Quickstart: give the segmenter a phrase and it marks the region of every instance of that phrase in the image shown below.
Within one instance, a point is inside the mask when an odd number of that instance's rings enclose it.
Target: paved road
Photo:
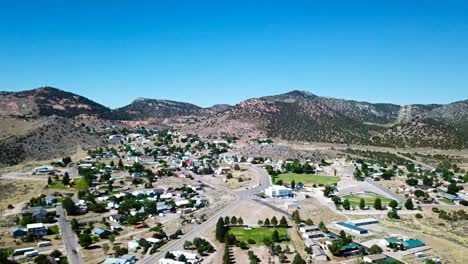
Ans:
[[[270,177],[263,168],[249,165],[248,169],[254,171],[258,176],[258,186],[254,188],[251,188],[238,191],[233,191],[213,183],[213,182],[202,182],[210,187],[233,194],[236,198],[230,204],[214,214],[206,221],[201,224],[194,229],[180,237],[178,240],[172,241],[160,248],[159,252],[153,255],[149,255],[147,254],[141,262],[146,264],[155,263],[160,259],[164,257],[166,252],[182,249],[185,241],[194,239],[205,234],[216,225],[218,218],[228,215],[240,205],[240,201],[254,199],[256,194],[262,191],[270,185]]]
[[[401,203],[403,202],[403,198],[398,195],[392,191],[388,189],[376,182],[369,178],[365,178],[365,181],[379,189],[381,191],[385,193],[394,199],[398,202]]]
[[[77,238],[73,231],[72,231],[70,222],[66,218],[66,214],[62,206],[63,205],[57,205],[56,210],[57,214],[59,217],[58,221],[59,223],[61,233],[68,259],[68,262],[72,264],[80,264],[85,263],[81,255],[79,246],[77,240]]]

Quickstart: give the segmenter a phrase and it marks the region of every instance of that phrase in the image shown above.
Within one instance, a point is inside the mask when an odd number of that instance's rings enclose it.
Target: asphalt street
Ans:
[[[235,199],[230,204],[214,214],[206,221],[191,231],[185,234],[175,241],[171,241],[167,244],[160,248],[159,252],[153,255],[146,255],[144,259],[140,262],[146,264],[157,263],[159,259],[164,258],[166,252],[168,251],[181,250],[185,241],[194,239],[194,238],[202,236],[215,226],[219,217],[223,217],[230,214],[233,211],[240,205],[240,200],[252,200],[255,198],[255,194],[261,192],[271,184],[270,177],[263,168],[254,166],[249,166],[249,170],[253,170],[258,176],[258,185],[253,188],[246,189],[239,191],[235,191],[229,190],[224,187],[216,185],[212,183],[204,182],[203,183],[211,187],[224,191],[229,192],[235,196]]]

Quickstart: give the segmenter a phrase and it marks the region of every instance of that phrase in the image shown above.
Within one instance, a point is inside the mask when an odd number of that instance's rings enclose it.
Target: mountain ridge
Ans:
[[[50,87],[44,87],[32,90],[19,92],[0,92],[0,116],[23,116],[29,113],[38,117],[55,115],[67,118],[73,118],[83,115],[90,115],[104,120],[123,121],[146,121],[151,120],[155,123],[170,124],[175,120],[183,122],[184,118],[193,118],[185,128],[207,134],[234,134],[241,137],[261,135],[289,140],[317,141],[343,143],[353,143],[390,146],[423,146],[458,147],[467,145],[468,117],[468,100],[462,100],[447,104],[417,104],[404,106],[388,103],[371,103],[363,101],[349,100],[318,96],[310,92],[295,90],[281,94],[248,99],[233,105],[216,105],[204,108],[191,103],[139,97],[124,107],[110,109],[82,96]]]

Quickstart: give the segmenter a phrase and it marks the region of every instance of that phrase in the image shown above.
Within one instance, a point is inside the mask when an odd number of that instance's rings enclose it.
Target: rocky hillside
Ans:
[[[406,146],[452,148],[468,146],[468,101],[460,101],[445,105],[413,105],[401,106],[393,104],[375,104],[364,102],[323,97],[302,91],[294,91],[283,94],[250,99],[233,106],[227,105],[215,105],[206,109],[193,104],[173,101],[141,98],[126,106],[112,110],[83,97],[53,88],[46,87],[17,93],[0,92],[0,116],[11,118],[29,115],[36,117],[56,115],[80,120],[93,120],[96,124],[118,122],[122,124],[146,124],[152,126],[162,125],[167,126],[174,125],[191,133],[195,132],[204,135],[227,135],[243,138],[269,137],[303,141],[367,144],[385,146]],[[14,124],[19,128],[24,126]]]
[[[81,96],[50,87],[44,87],[37,89],[19,92],[0,92],[0,116],[20,117],[27,116],[35,117],[55,115],[65,117],[74,117],[81,114],[94,115],[109,111],[109,109],[93,101]]]
[[[294,91],[276,96],[270,96],[247,100],[223,112],[214,115],[188,129],[194,129],[206,134],[225,134],[238,137],[255,137],[259,135],[290,140],[343,143],[352,143],[391,146],[415,146],[460,147],[468,143],[463,136],[466,129],[455,126],[462,120],[468,121],[465,115],[468,111],[463,109],[464,104],[447,105],[443,106],[433,105],[404,108],[410,118],[402,122],[398,122],[403,107],[391,104],[375,104],[331,98],[321,97],[303,91]],[[464,114],[451,110],[454,108],[459,109]],[[439,114],[441,110],[444,114]],[[454,118],[458,122],[453,122]],[[411,113],[414,109],[415,113]]]
[[[104,145],[103,139],[97,135],[90,132],[88,128],[80,124],[75,123],[72,119],[53,116],[44,118],[40,122],[41,125],[23,134],[17,136],[13,136],[0,140],[0,166],[15,165],[26,161],[39,160],[44,160],[71,155],[81,148],[87,148]]]
[[[203,108],[190,103],[180,102],[168,100],[163,100],[143,98],[138,98],[130,104],[126,106],[101,114],[102,118],[113,120],[143,120],[155,118],[158,119],[172,118],[184,116],[198,116],[196,117],[206,116],[227,110],[230,106],[228,105],[215,105],[209,108]]]

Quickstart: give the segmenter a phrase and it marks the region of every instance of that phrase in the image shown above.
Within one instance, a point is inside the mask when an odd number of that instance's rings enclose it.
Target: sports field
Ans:
[[[301,182],[305,185],[311,185],[315,184],[320,185],[328,185],[337,183],[340,179],[339,177],[333,176],[327,176],[312,174],[307,174],[287,173],[283,173],[275,177],[275,184],[278,180],[282,180],[284,184],[288,184],[293,180],[297,183]]]
[[[248,244],[248,240],[252,239],[253,240],[258,244],[263,243],[264,239],[267,238],[271,238],[274,231],[275,230],[277,230],[280,238],[287,234],[287,232],[286,228],[264,228],[266,227],[254,228],[249,230],[242,227],[234,227],[230,228],[229,233],[235,235],[237,240],[242,241]]]
[[[388,204],[388,203],[393,200],[372,192],[361,192],[363,193],[358,193],[347,195],[341,196],[342,202],[346,199],[348,199],[351,205],[355,205],[355,206],[359,205],[361,199],[365,199],[364,200],[367,206],[371,206],[372,207],[376,198],[380,198],[382,202],[382,204]]]

